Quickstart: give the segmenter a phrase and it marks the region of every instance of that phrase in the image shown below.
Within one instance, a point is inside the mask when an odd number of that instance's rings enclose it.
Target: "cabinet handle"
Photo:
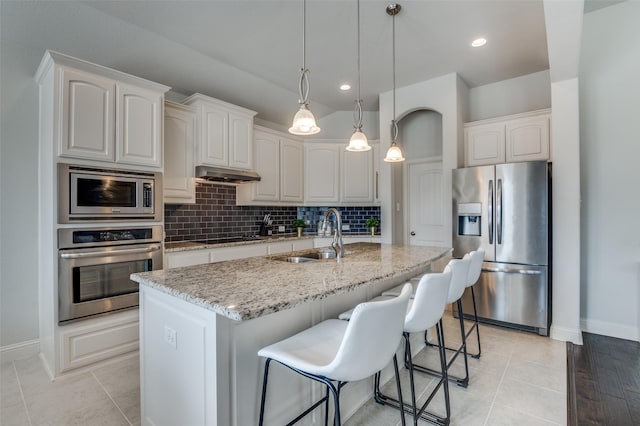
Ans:
[[[375,173],[375,198],[376,200],[379,198],[378,191],[378,185],[379,173],[377,170]]]

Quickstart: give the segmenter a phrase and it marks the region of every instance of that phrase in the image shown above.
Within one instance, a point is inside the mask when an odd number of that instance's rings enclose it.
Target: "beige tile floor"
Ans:
[[[501,328],[481,325],[482,357],[478,360],[470,358],[470,385],[465,389],[451,385],[452,425],[524,425],[566,425],[566,366],[565,343],[527,333]],[[12,426],[33,425],[140,425],[139,371],[138,360],[136,356],[53,382],[49,381],[38,357],[0,364],[0,425]],[[370,401],[346,422],[346,426],[394,426],[400,424],[398,412]],[[427,347],[414,358],[418,364],[437,366],[437,351]],[[450,346],[459,341],[456,319],[446,317],[445,334]],[[431,377],[417,373],[418,388],[426,395],[435,382]],[[432,403],[434,411],[442,411],[442,399],[439,395]],[[395,386],[393,380],[384,387],[386,393],[393,394]],[[462,363],[457,361],[452,373],[459,375]],[[403,384],[408,383],[406,372],[402,372]],[[469,342],[470,348],[476,348],[474,340]],[[408,397],[408,387],[402,393]]]

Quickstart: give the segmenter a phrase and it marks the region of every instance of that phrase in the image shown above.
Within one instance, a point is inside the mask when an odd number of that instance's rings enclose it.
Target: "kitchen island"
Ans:
[[[355,243],[345,245],[346,255],[339,263],[334,259],[292,263],[283,260],[300,253],[245,259],[135,274],[131,278],[140,283],[140,335],[142,424],[169,425],[248,425],[257,423],[263,362],[256,354],[260,348],[292,335],[369,299],[415,275],[433,270],[441,270],[451,256],[451,250],[446,248]],[[284,424],[322,395],[322,389],[316,384],[275,364],[271,371],[265,424]],[[370,380],[349,384],[341,399],[345,419],[371,396]],[[319,423],[319,416],[309,416],[303,424]]]

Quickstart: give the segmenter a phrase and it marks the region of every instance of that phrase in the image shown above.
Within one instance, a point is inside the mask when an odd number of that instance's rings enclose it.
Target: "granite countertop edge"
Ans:
[[[363,285],[373,284],[390,280],[403,280],[420,273],[432,263],[452,254],[451,249],[443,247],[424,247],[425,250],[434,250],[433,256],[424,261],[412,262],[410,266],[396,268],[381,274],[358,277],[349,272],[349,263],[340,265],[333,260],[310,262],[316,270],[309,274],[303,269],[305,265],[281,263],[276,264],[289,276],[298,271],[300,276],[293,284],[283,283],[277,277],[272,279],[273,283],[265,282],[247,293],[247,284],[241,280],[234,284],[230,284],[233,280],[234,272],[246,268],[247,261],[251,261],[253,267],[274,267],[274,256],[235,260],[224,262],[134,274],[131,278],[142,285],[147,286],[218,314],[235,321],[246,321],[315,301],[337,294],[347,293]],[[246,293],[248,298],[256,297],[254,293],[258,293],[266,288],[268,294],[274,294],[274,300],[260,299],[258,304],[248,300],[245,307],[223,302],[226,296]],[[327,282],[310,289],[299,285],[311,276],[318,279],[318,274],[335,287],[326,288]],[[216,271],[216,278],[225,277],[225,273],[215,269],[227,268],[229,280],[224,280],[227,287],[219,288],[209,282],[213,279],[211,272]],[[352,269],[371,270],[373,265],[371,261],[354,258]],[[362,243],[372,245],[381,246],[373,243]],[[336,269],[340,278],[336,278]]]

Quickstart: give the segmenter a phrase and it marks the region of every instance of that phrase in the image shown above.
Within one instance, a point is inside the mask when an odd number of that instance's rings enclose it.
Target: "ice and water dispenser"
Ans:
[[[460,203],[457,205],[458,219],[458,235],[475,236],[481,236],[481,203]]]

